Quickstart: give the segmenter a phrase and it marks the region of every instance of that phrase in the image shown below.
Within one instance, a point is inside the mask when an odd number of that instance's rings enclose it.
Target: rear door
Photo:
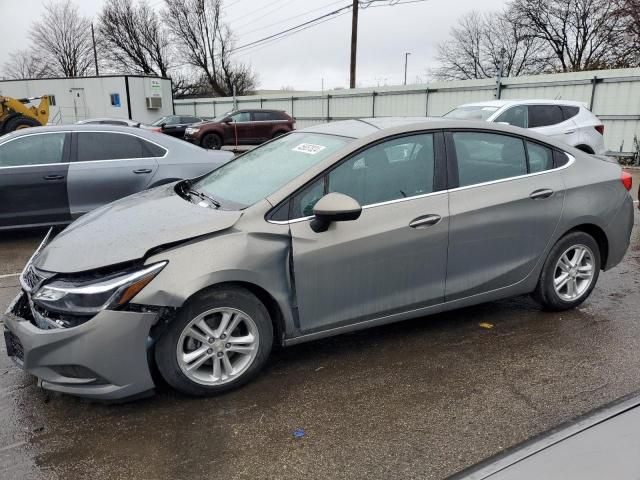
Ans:
[[[100,206],[145,189],[149,186],[158,168],[157,157],[167,154],[165,149],[136,135],[119,132],[97,131],[80,131],[73,134],[72,162],[69,169],[69,182],[68,187],[70,211],[74,218]]]
[[[570,145],[574,146],[580,144],[580,134],[576,124],[571,118],[566,118],[565,113],[560,105],[528,105],[528,127],[533,130],[541,134],[549,136]]]
[[[276,114],[268,111],[256,111],[252,113],[254,128],[254,133],[256,137],[256,141],[261,143],[271,139],[274,128],[277,122]]]
[[[358,322],[441,303],[444,296],[449,217],[448,196],[439,173],[443,151],[440,133],[423,133],[389,140],[370,147],[351,157],[297,194],[292,200],[290,228],[291,232],[296,295],[299,309],[301,330],[308,332]],[[363,208],[360,218],[354,221],[333,223],[326,232],[315,233],[309,225],[314,203],[328,192],[344,193],[358,200]]]
[[[63,223],[71,220],[66,186],[69,164],[70,134],[63,132],[49,132],[47,133],[30,134],[8,139],[0,145],[0,227]]]
[[[449,160],[449,194],[450,216],[449,250],[447,270],[446,300],[450,301],[506,287],[521,281],[532,271],[549,242],[559,222],[564,200],[564,185],[560,174],[553,169],[553,154],[551,149],[543,145],[524,141],[521,137],[481,131],[456,131],[447,133],[447,153]]]

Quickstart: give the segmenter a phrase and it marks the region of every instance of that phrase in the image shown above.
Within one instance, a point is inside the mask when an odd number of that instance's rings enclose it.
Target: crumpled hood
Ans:
[[[236,211],[225,211],[201,207],[184,199],[174,192],[174,183],[135,194],[97,209],[85,215],[73,223],[51,241],[38,255],[34,260],[34,266],[43,270],[61,273],[71,273],[85,271],[142,258],[152,248],[223,230],[233,226],[243,213]]]

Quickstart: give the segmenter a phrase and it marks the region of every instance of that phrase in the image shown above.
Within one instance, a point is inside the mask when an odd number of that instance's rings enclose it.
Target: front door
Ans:
[[[441,161],[433,145],[441,140],[438,134],[429,133],[407,136],[377,144],[351,157],[295,196],[292,207],[294,220],[290,225],[292,238],[294,275],[301,331],[310,332],[442,303],[444,295],[449,219],[447,194],[435,178],[436,165]],[[315,233],[310,227],[308,218],[316,201],[327,192],[340,192],[355,198],[364,207],[359,220],[333,223],[326,232]]]
[[[30,134],[9,139],[0,145],[0,227],[63,223],[70,221],[69,206],[66,187],[67,181],[69,142],[70,134],[62,132],[50,132],[52,133]]]
[[[225,124],[225,137],[224,142],[228,145],[241,145],[253,143],[255,141],[254,124],[252,121],[250,112],[236,112],[230,116],[231,121]]]
[[[564,200],[564,186],[561,176],[553,170],[553,154],[551,149],[540,144],[527,142],[518,137],[485,132],[453,132],[448,135],[447,150],[457,168],[452,170],[458,177],[458,188],[452,188],[449,193],[450,211],[450,224],[446,295],[447,302],[513,285],[522,280],[532,271],[549,242],[559,222]]]
[[[135,135],[113,132],[91,132],[83,131],[74,133],[75,154],[69,170],[69,198],[71,214],[74,218],[98,207],[129,195],[143,190],[149,186],[158,168],[156,157],[159,147],[152,144],[148,146],[147,141]]]

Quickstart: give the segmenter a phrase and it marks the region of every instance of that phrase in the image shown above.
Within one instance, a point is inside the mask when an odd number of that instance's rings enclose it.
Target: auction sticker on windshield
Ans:
[[[294,151],[314,155],[318,153],[326,148],[325,146],[307,143],[301,143],[291,150]]]

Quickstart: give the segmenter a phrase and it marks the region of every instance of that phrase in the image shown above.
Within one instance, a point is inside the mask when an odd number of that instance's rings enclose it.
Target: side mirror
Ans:
[[[352,221],[358,219],[362,213],[362,208],[358,202],[351,197],[340,193],[329,193],[321,198],[316,204],[313,210],[315,218],[311,221],[310,225],[313,231],[318,233],[326,231],[332,222],[347,221]]]
[[[166,127],[166,123],[162,123],[161,125],[160,123],[160,128],[163,129]]]
[[[227,117],[225,118],[224,118],[222,122],[225,123],[232,123],[232,119],[231,117]]]

